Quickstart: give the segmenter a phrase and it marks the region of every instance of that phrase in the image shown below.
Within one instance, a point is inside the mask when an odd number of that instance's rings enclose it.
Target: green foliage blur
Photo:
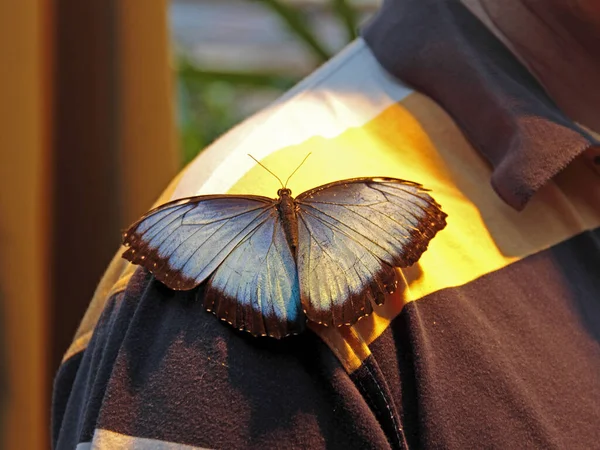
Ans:
[[[274,73],[238,72],[207,70],[195,65],[185,58],[180,58],[177,66],[180,144],[183,164],[190,162],[199,152],[222,134],[245,118],[246,112],[239,109],[239,99],[257,93],[263,93],[274,98],[296,84],[305,74],[294,76]],[[325,45],[314,32],[305,13],[301,8],[280,0],[256,0],[271,10],[282,22],[290,33],[310,51],[314,58],[314,68],[326,61],[332,56]],[[357,36],[357,11],[345,0],[329,0],[327,6],[346,31],[348,43]]]

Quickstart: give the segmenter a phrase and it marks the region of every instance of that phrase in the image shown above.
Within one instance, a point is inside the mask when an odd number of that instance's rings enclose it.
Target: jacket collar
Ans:
[[[498,195],[507,203],[516,209],[521,210],[537,190],[586,149],[600,144],[592,136],[569,119],[548,96],[532,75],[490,31],[457,0],[385,0],[383,7],[363,31],[363,37],[381,65],[392,74],[432,98],[449,112],[475,148],[485,156],[493,167],[491,182]]]

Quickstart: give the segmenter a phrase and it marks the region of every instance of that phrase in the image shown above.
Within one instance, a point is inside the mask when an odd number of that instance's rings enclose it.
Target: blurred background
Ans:
[[[0,0],[0,313],[0,449],[48,449],[51,381],[84,313],[102,273],[120,244],[120,232],[143,213],[180,169],[222,133],[278,97],[356,37],[358,28],[378,7],[381,0],[159,0],[153,1],[111,0]]]

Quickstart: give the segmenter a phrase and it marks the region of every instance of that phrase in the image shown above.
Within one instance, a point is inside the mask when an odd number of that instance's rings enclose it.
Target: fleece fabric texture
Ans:
[[[225,326],[201,308],[202,288],[187,292],[171,292],[141,268],[136,272],[125,291],[109,300],[86,351],[69,358],[60,369],[55,386],[53,437],[56,448],[75,448],[79,442],[91,442],[97,429],[143,438],[209,448],[466,448],[482,446],[497,448],[593,448],[600,436],[597,425],[600,415],[600,254],[600,229],[587,232],[460,287],[442,290],[410,304],[370,346],[372,354],[351,375],[344,370],[328,347],[311,332],[281,341],[253,337]]]
[[[205,311],[197,298],[202,289],[185,292],[170,291],[143,270],[138,270],[123,293],[115,297],[107,304],[85,353],[68,360],[57,375],[53,433],[57,448],[75,448],[78,443],[91,441],[96,427],[128,435],[211,448],[256,448],[275,448],[283,444],[287,447],[308,448],[334,442],[343,447],[380,448],[387,446],[387,439],[369,407],[356,391],[356,387],[327,347],[312,333],[279,341],[269,338],[254,338],[248,334],[231,330]]]

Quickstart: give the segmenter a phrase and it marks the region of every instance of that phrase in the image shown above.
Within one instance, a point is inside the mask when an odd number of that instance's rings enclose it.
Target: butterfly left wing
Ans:
[[[273,208],[266,219],[237,245],[209,279],[204,298],[204,306],[218,317],[239,329],[247,331],[254,335],[268,336],[280,338],[293,334],[297,334],[304,330],[306,319],[301,306],[296,263],[286,239],[282,223],[277,210]]]
[[[127,248],[122,257],[148,269],[159,280],[173,290],[190,290],[209,277],[237,245],[269,216],[270,212],[275,209],[275,200],[259,196],[244,196],[210,195],[186,198],[170,202],[153,209],[132,225],[124,235],[124,244]]]
[[[302,304],[310,320],[327,325],[354,324],[359,318],[372,312],[372,302],[382,304],[386,294],[395,290],[395,267],[406,267],[415,263],[426,249],[430,240],[445,226],[446,215],[435,201],[420,184],[398,179],[397,178],[360,178],[338,181],[305,192],[296,197],[299,241],[297,260]]]
[[[259,196],[214,195],[193,197],[170,202],[151,211],[130,227],[124,237],[124,244],[128,247],[123,257],[146,268],[171,289],[188,290],[208,279],[204,297],[204,306],[235,327],[259,335],[280,337],[301,332],[305,325],[305,317],[301,308],[296,265],[283,231],[275,200]]]

